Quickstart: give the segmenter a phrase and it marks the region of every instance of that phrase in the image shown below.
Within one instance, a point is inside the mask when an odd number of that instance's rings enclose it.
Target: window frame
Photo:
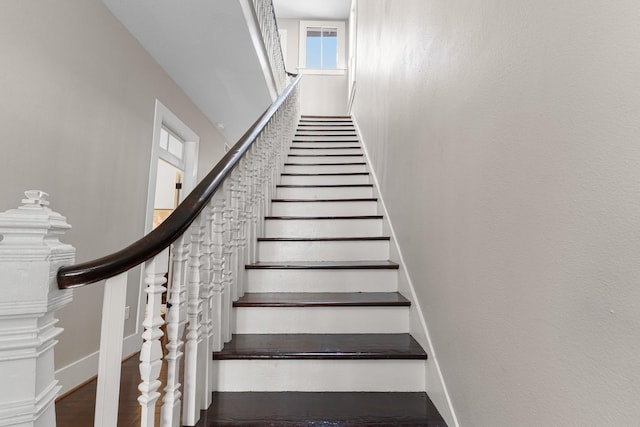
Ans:
[[[160,127],[161,131],[161,136],[163,130],[168,133],[169,138],[172,137],[178,141],[182,144],[182,157],[177,156],[170,151],[168,145],[166,149],[161,146],[161,141],[159,141],[158,152],[160,158],[166,161],[179,169],[186,170],[185,160],[185,156],[187,148],[187,141],[170,127],[170,126],[163,122]],[[169,144],[170,140],[167,141]]]
[[[346,69],[345,62],[346,42],[345,21],[317,21],[301,20],[299,26],[299,46],[298,71],[304,74],[323,74],[344,75]],[[336,68],[306,68],[306,41],[307,29],[312,27],[331,28],[337,28],[337,57]]]

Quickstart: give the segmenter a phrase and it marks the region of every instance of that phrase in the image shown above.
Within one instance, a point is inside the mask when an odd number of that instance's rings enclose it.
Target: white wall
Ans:
[[[348,91],[348,81],[346,73],[342,75],[332,75],[306,74],[302,77],[300,92],[301,114],[320,115],[345,115],[347,111]],[[278,28],[287,30],[287,54],[285,60],[286,69],[291,72],[298,73],[300,36],[299,31],[300,20],[294,19],[278,19]],[[348,47],[348,37],[344,44]]]
[[[327,75],[305,74],[301,80],[300,97],[300,104],[301,114],[306,115],[347,115],[348,85],[347,75]]]
[[[297,73],[298,66],[299,32],[299,20],[293,19],[283,19],[281,18],[277,20],[278,28],[287,31],[287,43],[285,61],[286,70],[293,73]]]
[[[640,308],[640,58],[638,54],[640,3],[634,0],[541,2],[400,0],[369,0],[359,2],[357,91],[353,111],[371,156],[396,233],[428,324],[453,405],[462,426],[637,426],[640,419]]]
[[[86,261],[122,248],[143,235],[155,104],[156,97],[200,136],[199,173],[204,176],[223,153],[224,140],[213,126],[112,15],[99,0],[69,0],[53,2],[27,2],[20,0],[3,0],[0,4],[0,53],[2,60],[0,75],[0,138],[2,146],[0,161],[0,211],[19,206],[23,190],[40,189],[51,193],[51,207],[66,216],[73,227],[63,239],[77,248],[77,261]],[[60,325],[65,328],[56,351],[56,367],[61,368],[72,365],[97,350],[102,298],[102,285],[94,285],[75,291],[73,303],[59,313]],[[127,303],[135,314],[139,282],[135,274],[130,277]],[[125,325],[126,335],[135,331],[134,315]]]

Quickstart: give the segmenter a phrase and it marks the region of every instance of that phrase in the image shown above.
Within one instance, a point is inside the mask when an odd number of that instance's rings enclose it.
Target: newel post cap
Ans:
[[[22,206],[0,213],[0,235],[2,239],[0,243],[0,248],[10,246],[29,247],[36,248],[40,246],[51,248],[62,245],[58,239],[67,230],[71,228],[63,215],[53,211],[49,208],[48,193],[40,190],[30,190],[25,192],[26,199],[22,199]]]
[[[71,294],[58,289],[55,274],[60,267],[72,264],[75,258],[75,248],[71,245],[60,242],[60,237],[71,227],[64,216],[50,209],[47,192],[38,190],[25,191],[25,196],[20,207],[0,213],[0,291],[4,294],[0,306],[0,315],[17,310],[28,312],[55,310],[70,300]]]

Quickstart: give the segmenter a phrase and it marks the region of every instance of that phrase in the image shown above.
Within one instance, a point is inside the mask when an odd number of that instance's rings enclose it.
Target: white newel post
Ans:
[[[57,289],[56,272],[60,267],[74,263],[75,250],[72,246],[62,243],[58,240],[70,226],[64,217],[48,208],[47,193],[40,191],[27,191],[21,207],[0,213],[0,422],[0,426],[21,426],[50,427],[55,425],[55,399],[61,387],[54,377],[54,347],[62,330],[56,327],[55,311],[72,301],[72,291]]]

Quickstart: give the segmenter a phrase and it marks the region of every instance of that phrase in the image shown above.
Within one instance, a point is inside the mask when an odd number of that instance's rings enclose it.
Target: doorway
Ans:
[[[158,210],[168,210],[161,214],[162,220],[190,193],[197,183],[197,167],[199,139],[198,135],[157,99],[156,99],[154,125],[151,151],[144,235],[152,231],[154,227],[154,214],[157,206]],[[142,323],[145,314],[146,298],[144,278],[144,264],[140,276],[140,284],[137,290],[136,330],[135,335],[139,338],[143,332]],[[137,338],[136,343],[141,344],[142,340]]]
[[[182,184],[182,180],[185,170],[184,151],[186,142],[167,126],[163,124],[160,130],[159,150],[157,164],[155,196],[154,200],[152,229],[154,229],[164,221],[173,211],[183,199],[184,195]]]
[[[154,125],[147,199],[147,207],[144,234],[149,233],[154,227],[154,211],[156,207],[156,193],[159,191],[166,195],[166,191],[175,194],[175,182],[167,184],[167,181],[171,182],[175,177],[175,172],[181,172],[180,188],[178,201],[182,201],[191,191],[197,183],[197,164],[199,140],[198,135],[194,132],[172,112],[158,100],[156,100]],[[159,173],[167,180],[159,182]],[[174,209],[176,205],[168,205],[169,208]],[[157,208],[162,209],[167,208],[163,205]],[[167,165],[171,165],[174,169],[168,168]],[[167,185],[173,187],[168,189]]]

